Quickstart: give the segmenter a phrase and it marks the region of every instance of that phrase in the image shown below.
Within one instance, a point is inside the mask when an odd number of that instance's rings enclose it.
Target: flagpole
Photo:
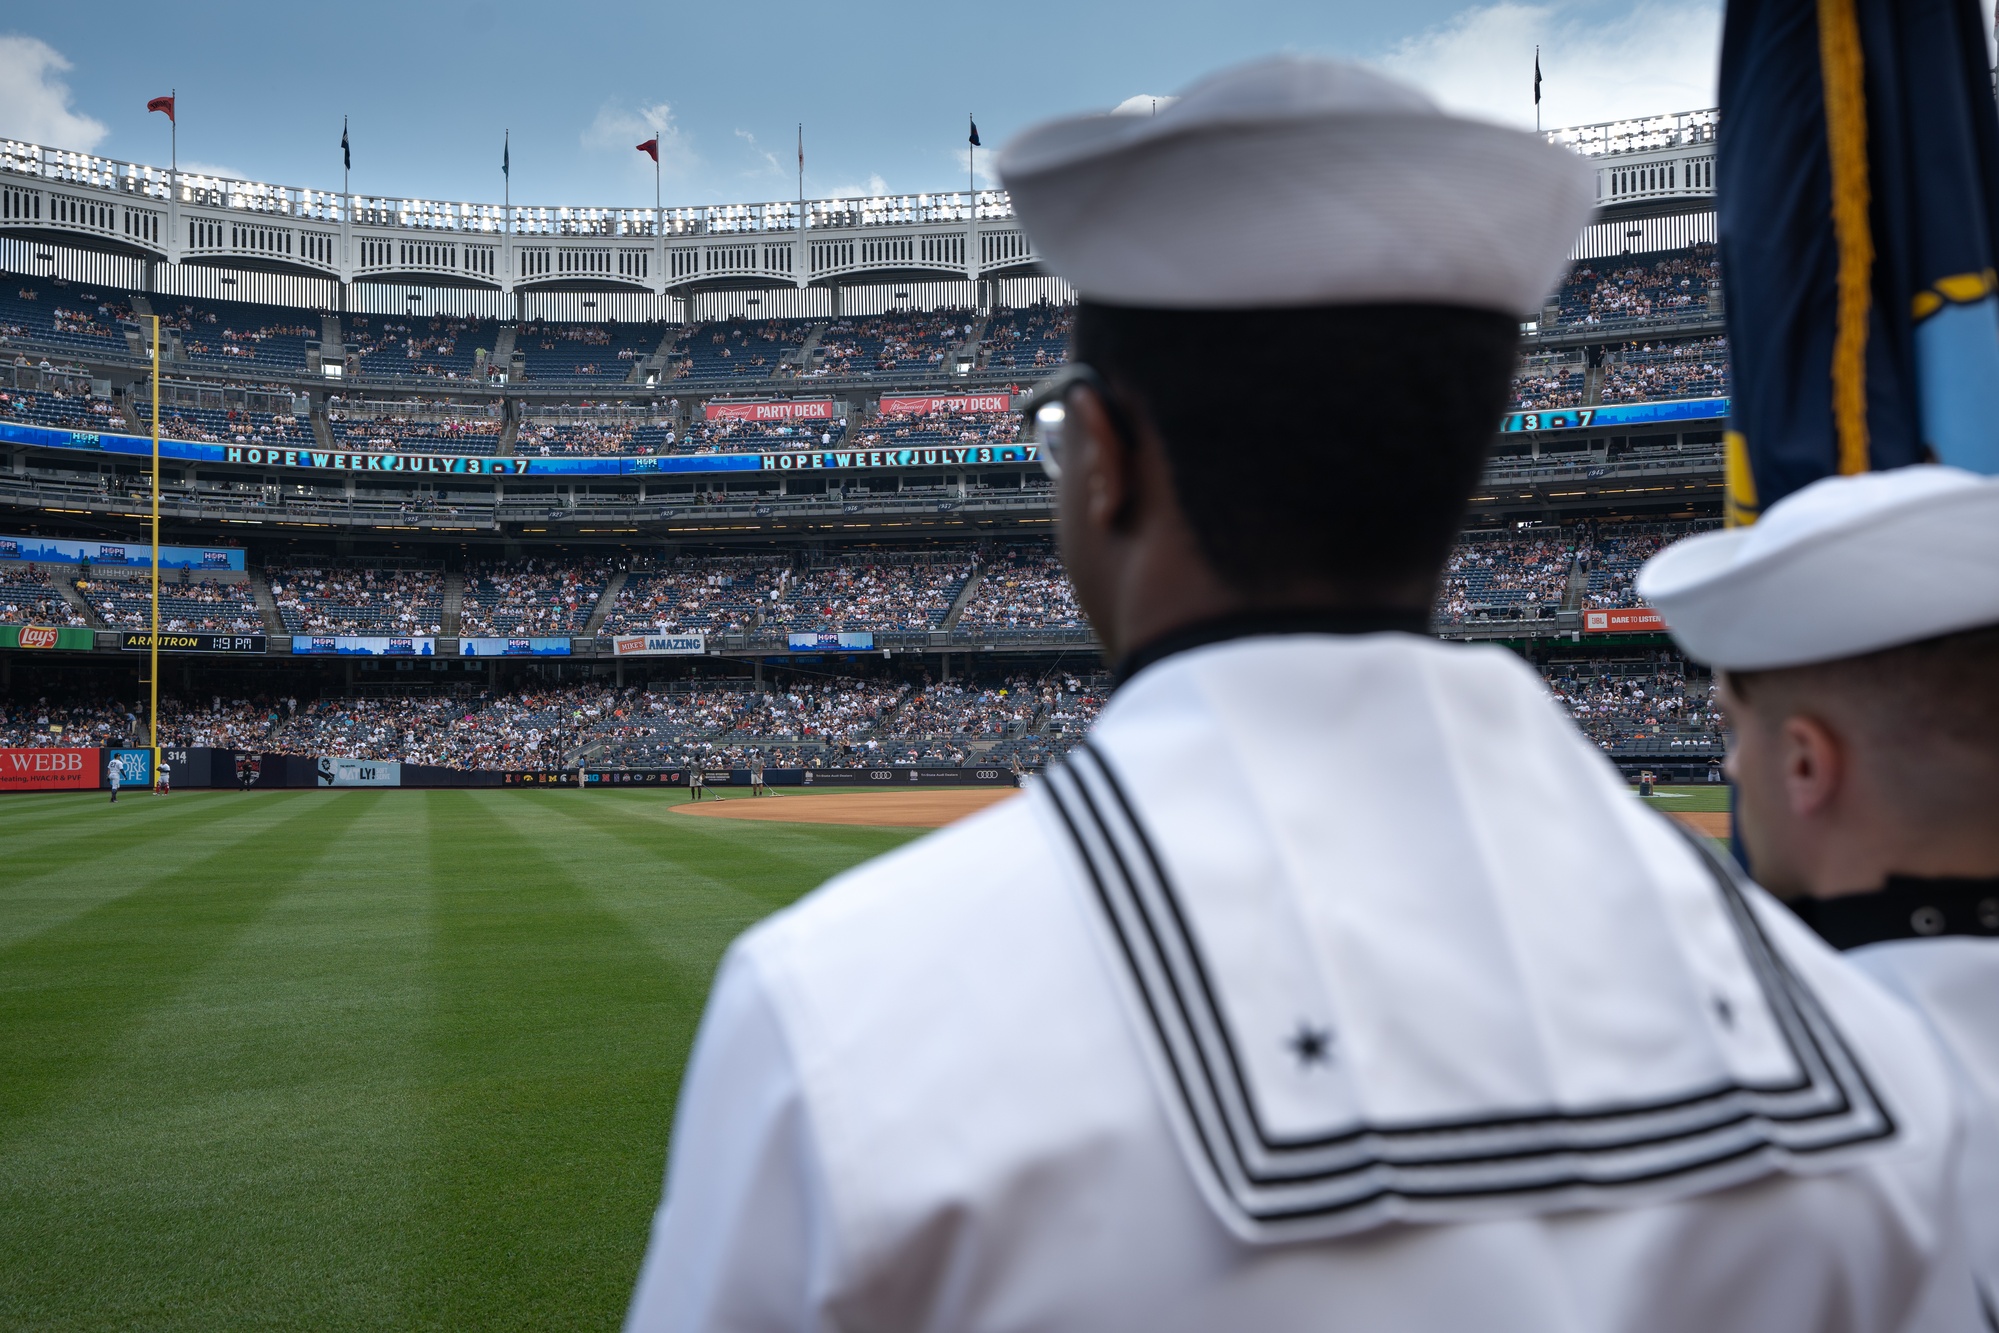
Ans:
[[[152,479],[151,527],[151,631],[149,637],[149,679],[150,697],[149,712],[151,763],[150,774],[157,775],[159,762],[158,689],[160,546],[159,542],[160,480],[159,361],[160,317],[155,313],[152,318],[152,409],[151,442]]]

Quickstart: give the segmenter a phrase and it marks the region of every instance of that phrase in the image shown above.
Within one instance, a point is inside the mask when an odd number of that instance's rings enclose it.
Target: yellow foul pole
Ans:
[[[160,318],[155,313],[152,318],[152,427],[151,431],[152,485],[151,541],[152,545],[151,626],[149,655],[151,776],[157,776],[160,760],[158,717],[158,656],[160,564],[159,524],[160,508],[160,425],[159,414],[160,384],[159,380]]]

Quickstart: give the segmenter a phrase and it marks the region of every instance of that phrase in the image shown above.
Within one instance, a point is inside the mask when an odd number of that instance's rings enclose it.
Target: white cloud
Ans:
[[[223,179],[248,181],[257,179],[230,166],[195,160],[182,160],[179,164],[179,170],[185,174],[212,177]]]
[[[58,75],[72,68],[71,62],[43,41],[27,36],[0,35],[0,135],[49,146],[87,152],[94,150],[107,134],[106,125],[76,111],[70,106],[71,91]]]
[[[856,184],[849,181],[824,192],[823,196],[808,183],[808,187],[815,197],[846,199],[883,196],[891,193],[884,177],[878,173],[870,173],[864,183]]]
[[[737,127],[733,134],[744,141],[753,155],[756,164],[748,174],[754,176],[783,176],[787,174],[786,169],[774,152],[761,146],[753,133]]]
[[[1178,100],[1176,96],[1151,94],[1139,94],[1127,98],[1112,109],[1110,115],[1131,115],[1148,116],[1156,114]]]
[[[1572,0],[1533,4],[1502,0],[1464,10],[1449,21],[1402,42],[1374,63],[1420,86],[1446,106],[1462,113],[1527,127],[1535,123],[1532,89],[1535,48],[1539,46],[1543,81],[1542,124],[1550,128],[1711,107],[1715,104],[1721,15],[1718,0],[1643,0],[1615,14]]]
[[[668,176],[689,175],[701,162],[689,135],[678,126],[671,104],[663,102],[631,108],[605,104],[578,138],[582,147],[589,151],[611,154],[615,159],[625,161],[627,173],[652,177],[652,160],[634,150],[637,144],[657,136],[661,172]]]
[[[975,169],[978,188],[986,189],[999,188],[999,181],[992,167],[998,152],[992,148],[985,148],[977,152],[976,164],[972,159],[973,150],[968,144],[955,149],[955,154],[958,176],[962,177],[971,169]]]

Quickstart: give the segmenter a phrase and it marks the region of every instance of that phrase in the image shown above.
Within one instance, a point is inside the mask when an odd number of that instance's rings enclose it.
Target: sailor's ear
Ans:
[[[1837,799],[1849,773],[1849,758],[1844,740],[1830,727],[1814,715],[1799,713],[1785,718],[1778,728],[1779,765],[1787,801],[1793,816],[1807,820],[1825,812]]]

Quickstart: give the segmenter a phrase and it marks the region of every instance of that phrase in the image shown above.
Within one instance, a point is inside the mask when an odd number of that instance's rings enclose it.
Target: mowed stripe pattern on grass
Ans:
[[[657,1198],[673,1096],[717,958],[741,929],[837,872],[916,836],[884,829],[760,825],[666,817],[678,796],[655,792],[340,792],[100,796],[11,796],[0,800],[0,1306],[0,1328],[609,1328],[621,1315]]]

